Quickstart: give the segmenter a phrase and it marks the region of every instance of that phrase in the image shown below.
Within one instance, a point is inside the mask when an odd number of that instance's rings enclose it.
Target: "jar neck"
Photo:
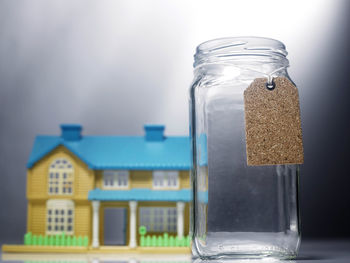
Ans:
[[[286,70],[289,65],[288,59],[286,58],[287,54],[284,44],[274,39],[254,37],[235,37],[233,38],[224,38],[211,40],[200,44],[197,48],[195,56],[194,69],[196,73],[219,75],[236,74],[244,75],[245,73],[251,75],[271,77],[286,74]]]

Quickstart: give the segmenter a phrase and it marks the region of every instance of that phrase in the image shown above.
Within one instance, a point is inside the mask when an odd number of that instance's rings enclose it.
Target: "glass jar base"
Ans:
[[[205,239],[206,243],[202,240],[198,239],[193,242],[194,250],[200,259],[232,259],[237,258],[241,259],[246,258],[252,259],[256,258],[267,258],[267,257],[279,259],[292,259],[296,257],[299,245],[299,240],[298,235],[291,233],[288,234],[280,232],[275,233],[255,232],[237,232],[233,233],[217,232],[210,232]]]

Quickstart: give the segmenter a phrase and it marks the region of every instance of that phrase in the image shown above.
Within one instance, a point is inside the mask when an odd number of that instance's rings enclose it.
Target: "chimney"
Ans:
[[[147,141],[154,141],[152,142],[163,141],[165,138],[164,133],[165,127],[164,125],[144,125],[145,135],[146,142]]]
[[[61,129],[61,136],[64,140],[71,141],[76,141],[80,140],[82,136],[81,137],[82,126],[78,124],[62,124],[60,125]]]

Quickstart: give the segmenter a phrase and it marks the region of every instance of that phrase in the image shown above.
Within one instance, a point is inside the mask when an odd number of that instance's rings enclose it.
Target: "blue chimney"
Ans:
[[[164,134],[165,126],[163,125],[144,125],[145,135],[146,142],[147,141],[163,141],[165,138]]]
[[[60,125],[61,129],[61,133],[62,132],[61,136],[64,140],[71,141],[76,141],[80,140],[82,136],[81,137],[82,126],[78,124],[62,124]]]

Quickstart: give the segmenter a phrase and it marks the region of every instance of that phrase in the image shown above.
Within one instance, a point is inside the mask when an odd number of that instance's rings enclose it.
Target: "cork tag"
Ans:
[[[255,79],[251,85],[244,91],[245,123],[246,142],[247,164],[252,166],[257,165],[297,164],[303,163],[303,151],[302,136],[300,114],[298,90],[286,77],[278,77],[273,79],[274,86],[269,89],[266,85],[268,79],[264,78]]]

